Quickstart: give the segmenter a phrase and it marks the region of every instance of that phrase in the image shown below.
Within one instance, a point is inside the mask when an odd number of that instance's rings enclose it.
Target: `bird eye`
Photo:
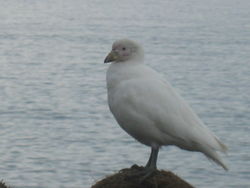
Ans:
[[[123,46],[122,50],[126,50],[125,46],[124,48]]]

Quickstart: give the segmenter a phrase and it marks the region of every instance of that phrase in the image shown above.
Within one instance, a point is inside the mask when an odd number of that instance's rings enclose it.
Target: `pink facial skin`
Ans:
[[[114,45],[112,49],[113,51],[117,52],[120,56],[124,57],[128,57],[130,54],[131,53],[130,50],[121,45]]]

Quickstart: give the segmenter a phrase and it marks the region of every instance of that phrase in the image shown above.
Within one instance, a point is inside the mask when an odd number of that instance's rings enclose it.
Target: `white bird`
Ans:
[[[135,42],[127,39],[123,39],[114,42],[112,46],[112,50],[105,59],[104,63],[112,62],[107,71],[106,77],[108,96],[108,102],[110,110],[121,127],[130,135],[140,142],[151,147],[151,155],[145,167],[144,177],[146,178],[152,174],[157,169],[156,165],[159,147],[169,145],[175,145],[182,149],[201,152],[210,159],[211,159],[226,170],[228,169],[219,156],[216,151],[226,152],[227,148],[212,132],[208,130],[203,123],[190,107],[183,99],[172,87],[168,82],[162,79],[157,72],[144,64],[144,53],[142,47]]]

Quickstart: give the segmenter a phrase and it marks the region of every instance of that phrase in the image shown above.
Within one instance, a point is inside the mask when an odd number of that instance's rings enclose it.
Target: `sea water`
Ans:
[[[207,1],[191,0],[187,1],[173,0],[146,1],[78,0],[71,1],[63,0],[1,0],[0,15],[0,178],[10,186],[21,188],[33,187],[50,188],[88,188],[99,179],[135,164],[146,165],[151,149],[139,143],[125,133],[114,120],[108,108],[105,75],[109,64],[103,64],[103,60],[111,48],[113,41],[122,38],[129,38],[137,41],[144,46],[146,63],[161,73],[189,103],[204,122],[229,148],[229,154],[221,156],[230,169],[227,173],[220,167],[209,161],[201,153],[189,152],[173,147],[163,147],[159,153],[158,168],[172,171],[196,187],[208,188],[212,187],[221,188],[243,188],[250,187],[250,96],[250,0],[213,0]]]

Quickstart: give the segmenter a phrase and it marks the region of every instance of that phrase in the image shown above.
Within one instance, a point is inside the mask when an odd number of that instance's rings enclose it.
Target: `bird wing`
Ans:
[[[129,121],[129,123],[138,122],[139,118],[142,123],[151,122],[150,126],[154,126],[160,132],[162,137],[166,136],[166,144],[173,144],[185,149],[200,151],[204,146],[207,146],[214,150],[225,150],[224,145],[206,128],[198,117],[189,106],[175,91],[167,81],[163,81],[156,76],[148,76],[150,77],[135,78],[129,79],[122,82],[117,87],[116,100],[115,104],[119,106],[114,110],[112,110],[112,104],[110,108],[113,113],[118,121],[123,118],[124,122],[131,119],[136,121]],[[117,112],[121,115],[115,115]],[[168,139],[171,138],[171,141]]]
[[[117,121],[124,130],[139,141],[149,146],[158,145],[176,145],[183,149],[202,152],[208,157],[220,165],[226,170],[228,169],[216,152],[216,150],[226,152],[227,148],[214,134],[207,129],[199,118],[182,98],[171,86],[168,82],[162,80],[155,71],[143,65],[129,68],[125,66],[118,69],[110,69],[107,79],[108,87],[108,99],[110,109]],[[123,66],[122,64],[118,64],[118,66]]]

